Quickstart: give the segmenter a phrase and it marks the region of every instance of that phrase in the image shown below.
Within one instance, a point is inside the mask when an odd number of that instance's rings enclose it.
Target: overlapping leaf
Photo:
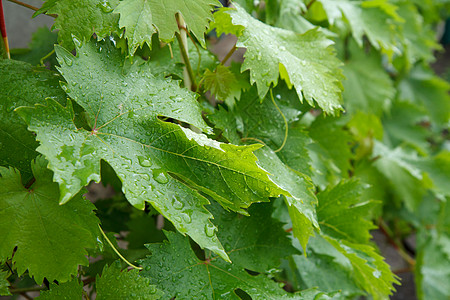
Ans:
[[[322,33],[314,29],[300,35],[288,30],[272,27],[261,22],[251,16],[240,6],[236,5],[236,9],[224,9],[217,13],[218,17],[213,27],[219,32],[239,34],[237,46],[246,48],[245,59],[240,71],[250,70],[250,81],[257,85],[260,98],[264,97],[272,84],[277,85],[279,75],[294,86],[301,101],[305,100],[312,106],[315,100],[321,108],[328,113],[334,113],[341,108],[340,103],[342,87],[340,83],[342,76],[339,67],[341,63],[335,56],[331,40],[327,39]]]
[[[165,293],[163,299],[170,299],[174,297],[178,299],[192,299],[237,298],[236,290],[241,289],[253,299],[331,299],[326,295],[314,290],[310,290],[293,294],[287,293],[276,283],[263,274],[253,276],[247,273],[244,268],[235,263],[230,264],[218,259],[199,260],[192,250],[187,239],[178,234],[166,231],[167,241],[162,244],[149,244],[148,248],[153,254],[141,262],[144,267],[143,276],[148,276],[152,284],[154,284]]]
[[[362,46],[363,36],[366,35],[372,45],[378,49],[382,48],[392,54],[394,51],[398,51],[396,43],[396,26],[403,21],[396,11],[397,7],[386,0],[376,1],[363,1],[341,0],[319,0],[325,10],[329,23],[333,25],[340,19],[345,20],[349,23],[353,36],[358,44]]]
[[[14,111],[15,108],[26,105],[33,105],[36,103],[43,103],[46,97],[50,97],[61,102],[65,102],[65,93],[59,86],[59,82],[62,78],[56,73],[41,68],[33,67],[27,63],[10,60],[0,60],[0,80],[2,87],[0,93],[0,166],[11,166],[16,168],[21,171],[22,178],[26,181],[30,180],[32,176],[30,166],[30,161],[37,156],[35,149],[38,145],[33,134],[26,130],[26,125],[23,121]]]
[[[155,286],[150,284],[150,280],[140,275],[139,271],[135,269],[128,271],[121,271],[120,262],[116,261],[115,263],[109,266],[105,266],[100,277],[97,276],[96,284],[97,294],[97,300],[118,299],[140,299],[147,300],[160,299],[162,295],[161,291],[157,290]]]
[[[151,44],[151,37],[153,33],[158,32],[160,39],[166,42],[172,41],[176,32],[179,32],[179,26],[183,24],[177,24],[176,14],[180,14],[185,22],[187,27],[200,42],[204,47],[205,43],[204,35],[209,23],[213,18],[212,13],[213,7],[221,4],[215,0],[199,0],[195,1],[187,0],[122,0],[113,12],[120,14],[120,18],[119,22],[120,28],[125,28],[125,35],[128,40],[130,52],[134,53],[137,47],[141,46],[145,43]]]
[[[387,73],[383,68],[380,55],[374,52],[368,53],[356,47],[348,46],[351,51],[351,59],[347,61],[344,67],[344,75],[347,79],[343,82],[344,90],[343,97],[347,112],[353,113],[359,110],[365,112],[379,115],[388,109],[395,94],[395,90],[392,81]]]
[[[73,35],[83,39],[89,40],[94,33],[99,41],[113,33],[119,33],[118,22],[120,17],[112,12],[120,0],[80,0],[76,1],[66,0],[49,0],[44,4],[47,14],[54,14],[58,15],[52,28],[59,30],[58,35],[59,44],[70,50],[74,49],[74,44],[72,40]]]
[[[57,280],[61,282],[69,280],[71,274],[77,274],[78,265],[88,265],[85,248],[95,248],[98,230],[97,225],[99,221],[93,212],[94,206],[79,195],[75,196],[70,203],[62,206],[58,203],[59,196],[58,185],[52,181],[52,173],[46,168],[47,162],[42,157],[38,157],[32,165],[33,174],[36,180],[29,190],[22,185],[20,173],[15,169],[0,168],[1,176],[0,183],[0,230],[2,234],[0,238],[0,260],[10,259],[16,246],[13,261],[20,275],[28,269],[29,275],[34,277],[36,282],[41,283],[45,277],[52,281]]]
[[[0,270],[0,295],[3,296],[8,296],[12,295],[9,290],[9,288],[8,288],[10,285],[7,279],[9,277],[9,273],[2,270]]]
[[[189,234],[200,245],[227,257],[214,232],[208,231],[211,214],[204,209],[203,205],[209,203],[195,189],[210,195],[226,208],[245,213],[244,209],[254,202],[268,201],[268,197],[277,196],[285,192],[271,181],[266,173],[256,163],[256,158],[253,153],[259,146],[237,146],[218,143],[181,126],[159,120],[157,116],[164,116],[187,122],[205,130],[209,130],[201,118],[200,109],[192,93],[178,87],[177,83],[153,76],[147,65],[133,65],[124,71],[121,55],[107,44],[88,43],[78,48],[76,58],[61,48],[56,49],[62,66],[60,70],[67,81],[65,88],[69,95],[85,109],[91,120],[92,131],[77,128],[72,121],[73,113],[69,102],[65,108],[50,99],[45,107],[41,105],[31,108],[22,108],[19,112],[29,125],[29,130],[35,131],[41,144],[38,150],[48,158],[50,167],[55,173],[54,180],[60,183],[61,202],[66,202],[84,186],[92,180],[99,180],[100,159],[107,161],[117,173],[123,184],[123,190],[128,200],[137,207],[142,208],[147,200],[162,214],[173,223],[180,232]],[[191,189],[183,183],[195,188]],[[170,174],[182,181],[176,180]]]
[[[375,299],[384,299],[394,290],[392,284],[397,282],[389,267],[369,242],[370,237],[369,230],[375,228],[369,220],[374,203],[370,201],[364,201],[360,199],[361,186],[355,181],[340,182],[341,183],[318,194],[319,204],[317,212],[321,229],[320,235],[312,238],[307,253],[308,257],[314,257],[311,261],[301,258],[295,258],[299,272],[308,286],[316,286],[325,291],[330,291],[340,288],[337,284],[348,287],[345,293],[350,294],[359,294],[358,288],[368,293]],[[321,269],[326,268],[327,272],[321,274],[325,277],[315,280],[315,277],[307,278],[308,272],[302,271],[304,263],[309,270],[317,268]],[[340,279],[335,279],[337,275]]]
[[[77,278],[73,278],[71,281],[60,284],[51,283],[50,290],[41,292],[40,296],[35,299],[39,300],[43,300],[66,299],[81,299],[83,292],[83,286],[81,282],[79,282]]]
[[[224,247],[233,263],[248,270],[263,273],[268,270],[276,268],[280,265],[280,260],[298,252],[291,244],[286,232],[282,229],[282,224],[271,217],[273,211],[271,203],[266,203],[251,206],[249,210],[250,217],[243,217],[234,213],[224,211],[218,204],[211,205],[210,209],[215,218],[215,222],[218,227],[218,235],[219,239],[224,241]]]

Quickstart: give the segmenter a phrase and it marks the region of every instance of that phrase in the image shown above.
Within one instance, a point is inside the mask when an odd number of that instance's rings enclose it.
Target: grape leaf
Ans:
[[[346,274],[347,280],[343,277],[341,278],[345,285],[352,286],[354,282],[359,288],[370,294],[375,299],[384,299],[394,290],[392,284],[398,282],[383,259],[369,242],[370,237],[369,230],[375,228],[369,220],[375,203],[370,201],[365,201],[360,198],[361,187],[355,180],[341,182],[341,183],[318,194],[319,203],[317,213],[322,232],[310,240],[307,257],[317,256],[312,262],[307,262],[303,260],[296,260],[298,270],[302,270],[302,264],[317,263],[319,269],[322,264],[321,259],[324,263],[332,266],[323,276],[329,277],[343,276],[342,273]],[[325,278],[314,283],[313,278],[303,280],[309,282],[308,286],[315,286],[320,283],[319,288],[326,291],[332,290],[337,287],[332,283],[336,280],[330,278],[331,282]],[[350,282],[345,283],[348,279]]]
[[[255,276],[250,275],[241,267],[235,263],[230,264],[218,259],[199,260],[192,250],[187,239],[178,234],[170,232],[164,232],[169,240],[161,244],[152,244],[146,245],[153,254],[142,261],[144,268],[141,275],[148,277],[150,281],[165,293],[163,299],[170,299],[174,297],[178,299],[212,299],[216,298],[237,299],[236,290],[241,289],[253,299],[326,299],[327,296],[315,291],[308,291],[292,294],[286,292],[276,283],[263,274]]]
[[[140,299],[145,300],[160,299],[163,293],[161,291],[157,290],[155,286],[150,284],[150,280],[147,278],[140,275],[139,271],[135,269],[128,271],[121,271],[120,261],[117,261],[109,266],[105,266],[100,277],[97,276],[96,285],[97,292],[98,294],[96,299],[100,300],[105,299]]]
[[[338,124],[336,118],[326,118],[319,116],[311,125],[309,129],[308,135],[313,139],[313,143],[308,145],[309,155],[311,158],[312,169],[315,171],[312,177],[314,183],[324,189],[330,183],[339,181],[339,178],[347,178],[349,170],[351,169],[350,161],[353,157],[353,154],[348,146],[352,140],[351,135]]]
[[[441,126],[450,120],[450,97],[449,93],[450,87],[450,83],[434,75],[432,71],[418,65],[398,84],[399,98],[401,100],[412,102],[425,107],[431,117],[431,121]]]
[[[74,44],[71,36],[76,36],[81,39],[89,40],[94,33],[99,41],[113,33],[120,33],[118,26],[119,16],[113,13],[113,9],[117,6],[120,0],[80,0],[76,1],[66,0],[50,0],[45,2],[43,8],[46,7],[46,14],[58,14],[52,29],[58,29],[58,41],[60,45],[70,50],[74,49]]]
[[[300,0],[282,0],[279,5],[279,15],[275,24],[278,27],[286,29],[302,34],[309,30],[313,29],[315,26],[305,19],[302,15],[306,10],[305,4]]]
[[[26,125],[23,121],[13,110],[19,106],[30,105],[43,102],[46,97],[50,97],[61,102],[65,101],[65,93],[59,86],[59,82],[62,78],[56,73],[46,70],[42,68],[34,67],[27,63],[10,60],[0,60],[0,81],[2,85],[0,93],[0,166],[11,166],[17,168],[21,172],[23,180],[26,182],[30,180],[32,176],[29,162],[39,154],[34,150],[38,145],[33,134],[26,130]]]
[[[429,144],[427,138],[431,135],[424,127],[420,125],[420,122],[427,120],[427,113],[424,108],[414,103],[400,101],[396,101],[390,111],[389,115],[383,118],[383,125],[386,139],[391,146],[396,147],[406,144],[412,146],[421,154],[427,154],[429,151]]]
[[[423,18],[419,13],[417,7],[411,3],[403,1],[404,2],[397,2],[399,16],[405,21],[402,25],[402,40],[404,49],[403,52],[408,61],[408,65],[414,65],[415,62],[422,60],[426,62],[430,62],[435,60],[433,52],[442,48],[437,42],[433,31],[428,24],[425,24]]]
[[[305,133],[297,128],[290,128],[284,146],[282,147],[285,131],[284,115],[288,124],[297,121],[300,111],[289,106],[288,99],[292,99],[292,92],[287,92],[281,87],[276,87],[274,102],[266,100],[261,103],[254,88],[243,94],[242,98],[235,106],[233,111],[226,113],[223,108],[209,118],[220,128],[223,129],[226,137],[232,136],[235,142],[240,142],[239,138],[234,136],[238,127],[236,119],[240,120],[240,130],[245,137],[242,141],[263,141],[267,146],[255,152],[258,158],[258,164],[268,171],[272,180],[291,194],[286,200],[290,208],[289,210],[293,224],[294,236],[298,238],[305,248],[309,237],[314,233],[314,227],[318,227],[315,211],[317,200],[313,192],[313,186],[308,177],[300,173],[304,169],[308,170],[308,156],[304,154],[306,150],[306,145],[310,140]],[[269,147],[276,149],[277,153],[273,152]],[[278,108],[282,111],[283,117],[279,113]],[[300,149],[304,150],[302,154]]]
[[[126,224],[130,233],[126,236],[126,241],[128,241],[127,249],[135,249],[144,248],[144,243],[158,242],[164,240],[164,235],[162,231],[157,229],[156,224],[154,217],[148,214],[141,214],[130,219]]]
[[[237,46],[246,48],[245,59],[240,71],[250,70],[250,80],[252,84],[256,82],[260,98],[264,98],[271,84],[277,86],[279,73],[287,83],[294,86],[301,101],[305,99],[310,105],[314,105],[314,99],[326,113],[334,113],[341,108],[340,104],[342,87],[340,82],[343,76],[339,67],[342,63],[335,57],[332,42],[316,29],[311,30],[301,35],[284,29],[269,26],[255,19],[237,4],[235,9],[223,9],[215,14],[221,16],[212,27],[219,32],[238,34],[238,41]],[[228,13],[230,17],[222,16]]]
[[[80,283],[76,277],[68,282],[63,283],[59,284],[51,283],[50,286],[50,290],[46,291],[41,291],[40,296],[35,299],[39,300],[72,299],[81,299],[83,294],[83,286],[81,282]]]
[[[29,275],[34,277],[36,282],[41,283],[45,277],[52,281],[57,280],[61,282],[69,280],[71,275],[77,273],[78,265],[88,265],[85,248],[95,248],[98,230],[97,225],[99,221],[93,212],[94,206],[89,201],[83,200],[79,193],[70,203],[62,206],[58,203],[59,193],[57,184],[52,182],[52,173],[46,168],[47,162],[39,156],[32,165],[32,170],[36,180],[29,190],[24,188],[21,182],[20,174],[16,169],[0,167],[1,176],[0,192],[3,196],[0,201],[0,232],[4,232],[0,244],[0,260],[11,258],[15,247],[17,248],[12,259],[20,275],[28,269]]]
[[[49,166],[55,173],[54,180],[60,183],[62,203],[66,202],[83,186],[92,180],[99,181],[100,159],[107,161],[117,173],[123,184],[123,190],[129,202],[142,210],[145,200],[149,202],[162,214],[173,223],[180,232],[189,234],[200,245],[227,257],[214,233],[208,236],[205,231],[211,215],[203,206],[209,202],[195,190],[202,191],[221,203],[224,207],[244,213],[244,209],[254,202],[268,201],[268,197],[273,197],[285,192],[271,181],[265,171],[258,167],[253,153],[259,146],[237,146],[218,143],[181,126],[159,120],[157,114],[188,122],[205,130],[209,129],[201,118],[200,110],[193,95],[170,80],[154,77],[145,65],[133,66],[124,75],[119,52],[106,44],[89,43],[79,47],[77,58],[61,48],[57,48],[57,53],[62,66],[60,70],[67,81],[66,90],[86,111],[91,118],[95,119],[92,131],[77,129],[72,121],[73,113],[70,104],[65,108],[49,99],[46,107],[41,105],[31,108],[23,108],[18,111],[29,125],[29,129],[37,133],[37,138],[41,143],[38,150],[49,158]],[[176,180],[170,174],[184,182]],[[86,82],[85,77],[91,78]]]
[[[364,244],[368,243],[371,237],[369,231],[376,228],[368,217],[377,203],[372,201],[362,202],[360,200],[362,186],[355,180],[345,182],[341,182],[335,187],[325,190],[317,195],[320,204],[317,209],[317,214],[322,233],[337,239],[343,239],[351,242]]]
[[[375,142],[373,156],[378,158],[374,165],[389,181],[391,188],[400,200],[404,202],[407,208],[412,211],[416,209],[421,201],[425,191],[422,181],[423,177],[422,172],[414,163],[417,159],[417,154],[413,152],[408,152],[404,149],[400,147],[393,149],[389,148],[380,142]]]
[[[10,296],[12,295],[10,292],[8,286],[9,288],[10,284],[7,279],[9,277],[9,273],[2,270],[0,270],[0,296]]]
[[[396,28],[399,22],[403,21],[396,11],[397,7],[386,0],[372,1],[333,0],[320,0],[317,2],[321,3],[327,15],[329,23],[333,25],[340,19],[346,20],[349,24],[354,38],[359,45],[362,46],[363,36],[366,35],[372,45],[377,49],[383,48],[391,55],[394,51],[398,52],[396,38]]]
[[[234,75],[229,68],[219,63],[214,71],[207,69],[203,77],[203,81],[205,90],[210,90],[213,95],[220,100],[224,100],[231,94],[231,90],[233,86],[237,84],[237,80]]]
[[[204,35],[209,23],[213,18],[212,13],[213,7],[221,4],[215,0],[196,0],[198,1],[182,0],[122,0],[115,9],[114,13],[120,14],[119,24],[120,28],[125,28],[125,36],[128,40],[130,53],[134,53],[137,48],[145,43],[151,46],[151,37],[153,33],[158,32],[160,39],[165,42],[173,41],[175,33],[180,31],[176,18],[176,14],[180,14],[183,18],[187,27],[205,48],[205,42]]]
[[[249,209],[250,216],[246,217],[231,212],[227,212],[217,204],[212,204],[208,209],[213,213],[215,222],[218,227],[218,236],[220,240],[224,241],[224,247],[233,263],[238,265],[246,269],[262,273],[273,268],[277,268],[280,264],[280,260],[298,252],[291,244],[290,240],[282,227],[282,223],[272,219],[272,206],[269,202],[256,205],[252,205]]]
[[[365,112],[379,115],[383,112],[389,109],[391,101],[395,94],[395,90],[392,81],[387,73],[383,68],[381,61],[381,56],[377,53],[373,51],[367,53],[352,43],[348,46],[351,52],[351,58],[348,60],[343,68],[343,72],[346,79],[343,83],[344,89],[343,97],[346,109],[348,113],[353,113],[359,110]]]

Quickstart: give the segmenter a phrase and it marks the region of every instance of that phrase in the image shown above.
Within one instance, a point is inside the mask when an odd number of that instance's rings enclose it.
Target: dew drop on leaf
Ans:
[[[213,225],[209,223],[205,225],[205,234],[209,237],[215,236],[214,235],[217,228]]]
[[[138,160],[139,164],[143,167],[150,167],[152,166],[152,162],[148,159],[142,156],[138,156]]]
[[[162,169],[154,169],[153,172],[153,176],[154,180],[158,182],[158,183],[165,184],[169,181],[169,179]]]
[[[172,205],[175,209],[180,210],[184,207],[184,203],[179,200],[178,197],[179,196],[173,196],[172,201]]]

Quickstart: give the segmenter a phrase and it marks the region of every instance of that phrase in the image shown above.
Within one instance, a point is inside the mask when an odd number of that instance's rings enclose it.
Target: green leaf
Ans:
[[[221,64],[219,64],[213,72],[207,69],[203,77],[204,86],[205,90],[210,90],[213,95],[219,100],[224,100],[231,94],[231,90],[233,86],[237,84],[237,80],[233,73],[231,72],[229,68]]]
[[[367,244],[371,237],[369,231],[377,227],[369,219],[372,210],[377,203],[372,201],[362,202],[360,199],[362,187],[355,179],[350,181],[342,182],[337,185],[318,194],[319,204],[317,212],[322,233],[331,237],[344,240],[355,243]]]
[[[162,231],[157,229],[155,219],[154,217],[148,214],[139,214],[126,223],[129,233],[126,238],[126,241],[128,241],[127,249],[136,249],[145,248],[143,244],[162,241],[164,239],[164,235]]]
[[[287,237],[287,233],[282,229],[282,224],[271,217],[273,209],[270,203],[252,205],[249,209],[250,216],[246,217],[231,212],[227,212],[217,204],[211,205],[210,209],[214,216],[214,220],[218,227],[218,235],[219,239],[224,241],[224,247],[233,263],[248,270],[262,273],[268,270],[279,267],[281,259],[299,252],[291,245],[291,240]]]
[[[81,281],[80,283],[76,277],[71,280],[67,282],[60,284],[51,283],[50,290],[46,291],[41,291],[40,296],[35,299],[42,300],[53,300],[76,299],[81,299],[83,294],[83,286]]]
[[[147,277],[160,289],[165,293],[163,300],[175,297],[179,299],[212,299],[217,298],[238,299],[236,290],[241,289],[253,299],[318,299],[311,296],[319,294],[311,291],[305,291],[305,297],[300,293],[290,294],[286,292],[276,283],[263,274],[255,276],[250,275],[241,267],[236,264],[231,264],[219,259],[214,258],[203,261],[198,259],[192,250],[187,239],[178,234],[166,232],[168,240],[161,244],[152,244],[146,245],[153,254],[141,262],[144,267],[142,275]]]
[[[309,30],[313,29],[315,26],[312,24],[302,16],[306,10],[305,4],[300,0],[282,0],[279,5],[279,15],[275,24],[275,26],[293,31],[302,34]]]
[[[0,166],[11,166],[19,169],[25,182],[29,181],[32,176],[29,162],[39,154],[34,150],[38,145],[33,134],[26,130],[26,125],[23,121],[14,111],[16,107],[33,105],[36,103],[43,103],[45,98],[49,97],[59,101],[64,102],[66,97],[64,91],[59,87],[59,81],[63,79],[56,73],[40,68],[34,67],[26,63],[12,60],[0,60],[0,80],[2,87],[0,93]]]
[[[117,6],[120,0],[80,0],[76,1],[66,0],[49,0],[43,5],[48,8],[46,14],[58,14],[52,29],[58,29],[58,40],[59,44],[69,50],[74,49],[74,44],[71,36],[75,36],[81,39],[89,40],[94,33],[99,41],[113,33],[120,33],[118,26],[119,16],[113,13],[113,9]]]
[[[404,49],[403,52],[408,61],[409,65],[413,66],[415,62],[422,60],[426,62],[431,62],[435,60],[433,52],[441,49],[441,46],[437,43],[434,32],[429,24],[425,23],[422,16],[419,12],[417,7],[414,4],[405,1],[401,2],[397,2],[399,16],[405,21],[402,25],[402,36],[401,34]]]
[[[256,82],[260,98],[264,98],[271,84],[277,86],[279,74],[289,84],[294,86],[301,101],[305,99],[310,105],[314,105],[314,99],[326,113],[334,113],[341,108],[340,104],[342,87],[340,81],[342,77],[341,71],[338,67],[342,64],[334,55],[333,42],[329,40],[321,33],[315,29],[300,35],[290,31],[269,26],[255,19],[242,8],[236,4],[236,10],[226,9],[219,11],[216,15],[230,14],[231,18],[224,17],[215,23],[214,28],[220,32],[231,33],[239,33],[237,46],[246,48],[245,59],[240,71],[250,70],[250,80],[252,84]],[[234,25],[238,30],[231,26]]]
[[[2,270],[0,270],[0,295],[3,296],[10,296],[12,295],[9,290],[10,283],[9,282],[7,279],[8,278],[10,274],[9,273]]]
[[[346,20],[349,24],[354,38],[361,47],[363,43],[363,36],[366,35],[372,45],[377,49],[382,49],[386,51],[390,54],[394,52],[398,52],[396,38],[396,28],[399,22],[403,21],[396,12],[397,7],[386,0],[358,1],[345,0],[319,0],[328,17],[328,20],[331,25],[335,25],[340,20]]]
[[[371,295],[376,300],[381,299],[385,299],[395,291],[393,284],[399,284],[395,276],[391,271],[388,265],[372,246],[360,244],[356,244],[349,242],[336,240],[329,237],[324,238],[349,260],[352,266],[353,272],[353,279],[357,285]]]
[[[133,54],[138,47],[146,43],[151,47],[151,36],[157,31],[160,39],[165,42],[173,41],[175,33],[178,33],[180,29],[176,19],[176,14],[180,14],[185,22],[188,29],[199,41],[205,48],[205,42],[204,35],[208,26],[209,21],[213,20],[212,11],[214,7],[221,4],[215,0],[199,0],[195,1],[185,0],[122,0],[113,12],[120,14],[120,19],[119,24],[120,28],[125,28],[125,36],[128,40],[130,52]]]
[[[431,121],[441,126],[450,120],[450,97],[449,93],[450,87],[450,83],[449,83],[433,74],[432,70],[428,70],[419,65],[412,69],[408,76],[401,80],[398,86],[399,96],[398,96],[400,100],[409,101],[425,107],[431,117]]]
[[[372,50],[369,54],[358,48],[353,43],[349,46],[351,53],[351,58],[346,63],[343,69],[343,73],[346,78],[343,82],[344,90],[343,96],[346,110],[351,114],[359,110],[368,113],[372,113],[379,116],[383,112],[388,110],[395,93],[393,83],[388,74],[383,68],[380,55]]]
[[[83,199],[79,193],[70,203],[61,206],[58,202],[59,197],[58,184],[52,182],[52,173],[46,168],[47,162],[39,156],[32,165],[33,174],[36,180],[29,190],[24,188],[21,182],[20,173],[15,169],[0,168],[1,175],[0,194],[4,195],[0,201],[0,232],[8,233],[2,236],[0,247],[0,259],[5,260],[13,257],[13,261],[20,275],[28,269],[29,275],[34,277],[37,283],[41,283],[45,277],[50,281],[57,280],[61,282],[69,280],[71,274],[77,274],[78,265],[88,265],[85,248],[92,248],[96,246],[98,220],[92,210],[96,207],[89,202]],[[15,246],[17,249],[12,256]]]
[[[150,284],[151,280],[140,275],[139,271],[135,269],[128,271],[121,271],[120,262],[118,261],[109,266],[105,266],[100,277],[97,276],[96,285],[97,292],[98,294],[96,299],[100,300],[105,299],[140,299],[145,300],[160,299],[163,293],[161,291],[157,290],[155,286]]]
[[[373,154],[377,159],[374,165],[388,180],[391,188],[399,200],[404,201],[406,207],[413,212],[418,206],[422,199],[422,197],[425,193],[424,185],[422,182],[423,177],[422,172],[414,163],[417,159],[417,155],[415,152],[407,151],[400,147],[393,149],[389,148],[380,142],[375,142]]]
[[[93,122],[93,130],[78,129],[72,121],[73,112],[70,104],[65,108],[49,99],[47,106],[40,105],[33,108],[21,108],[20,113],[29,125],[29,129],[37,133],[37,138],[41,143],[38,150],[49,159],[49,167],[56,173],[54,178],[60,185],[62,203],[66,202],[91,180],[100,181],[100,159],[107,161],[116,172],[123,184],[122,188],[129,202],[138,208],[143,209],[145,200],[149,202],[162,214],[174,224],[181,233],[188,234],[201,246],[212,250],[227,258],[220,243],[214,233],[206,233],[211,215],[203,206],[209,202],[197,192],[203,192],[211,196],[225,207],[245,214],[245,208],[254,202],[261,202],[285,192],[271,181],[266,172],[256,164],[256,158],[253,153],[259,146],[237,146],[218,143],[181,126],[159,120],[156,116],[161,115],[188,122],[204,129],[209,129],[201,118],[200,110],[193,94],[181,88],[170,80],[154,77],[145,65],[133,66],[124,75],[117,51],[104,44],[98,45],[104,50],[100,51],[92,42],[80,47],[76,58],[58,47],[58,56],[62,65],[61,70],[68,82],[66,90],[86,111]],[[105,63],[108,56],[107,73],[102,67]]]
[[[57,33],[53,33],[46,27],[41,27],[36,30],[32,35],[32,39],[30,44],[28,46],[29,48],[27,52],[14,54],[14,50],[12,50],[11,57],[14,59],[27,62],[33,65],[39,65],[42,58],[46,56],[54,50],[54,46],[57,42]],[[56,65],[55,55],[54,54],[49,57],[50,64],[51,66]]]
[[[309,237],[313,235],[314,229],[319,227],[315,208],[318,202],[314,192],[314,187],[309,178],[300,173],[298,173],[287,167],[276,155],[273,151],[266,147],[256,152],[260,165],[271,174],[270,176],[272,180],[285,190],[289,192],[291,196],[286,197],[286,201],[289,209],[289,213],[293,224],[293,232],[295,237],[298,238],[303,248],[306,248]]]
[[[354,157],[348,145],[352,142],[352,136],[337,123],[338,119],[334,118],[326,118],[319,116],[311,125],[308,133],[314,142],[308,146],[309,154],[311,158],[311,163],[312,167],[315,171],[312,177],[314,183],[324,189],[326,185],[336,183],[341,178],[347,178],[349,170],[351,169],[350,160]]]

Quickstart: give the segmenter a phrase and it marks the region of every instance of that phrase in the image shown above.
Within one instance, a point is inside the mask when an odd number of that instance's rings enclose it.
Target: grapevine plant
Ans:
[[[37,30],[28,50],[9,50],[3,45],[4,58],[0,62],[0,295],[25,294],[30,291],[40,291],[39,299],[277,299],[387,299],[400,283],[396,271],[391,269],[373,241],[371,231],[379,228],[414,273],[418,299],[448,299],[450,295],[450,157],[448,135],[450,106],[449,83],[435,75],[430,66],[438,49],[434,28],[448,13],[448,1],[386,0],[238,0],[225,6],[214,0],[46,0],[40,8],[29,7],[54,19],[53,32],[45,28]],[[115,192],[95,200],[86,193],[98,182]],[[404,242],[413,235],[415,244]]]

